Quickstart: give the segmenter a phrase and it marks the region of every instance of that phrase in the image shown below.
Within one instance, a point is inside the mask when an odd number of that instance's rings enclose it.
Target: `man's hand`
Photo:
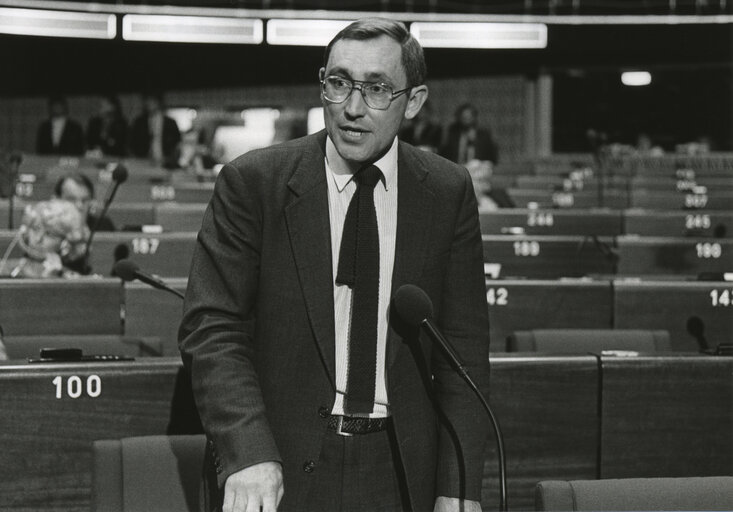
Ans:
[[[243,469],[229,476],[226,481],[222,512],[271,512],[275,512],[283,496],[284,490],[281,464],[275,462],[264,462]]]
[[[441,496],[435,500],[434,512],[481,512],[481,507],[480,503],[476,501],[464,500],[457,498],[452,498]]]

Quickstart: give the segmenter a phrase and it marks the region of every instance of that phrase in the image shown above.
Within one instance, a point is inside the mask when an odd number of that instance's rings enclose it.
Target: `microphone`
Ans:
[[[452,365],[458,372],[477,396],[485,410],[491,422],[496,438],[499,469],[500,491],[500,511],[507,512],[506,467],[503,436],[498,422],[486,399],[471,378],[456,351],[449,341],[442,335],[432,320],[433,310],[432,302],[427,294],[417,286],[408,284],[400,287],[393,296],[393,305],[400,318],[410,326],[424,329],[434,342],[442,348]]]
[[[166,291],[173,294],[184,300],[184,295],[179,291],[172,288],[166,284],[160,279],[141,270],[137,264],[131,260],[127,259],[123,259],[114,264],[114,273],[124,281],[129,282],[136,280],[136,279],[155,288]]]
[[[88,260],[91,246],[93,238],[99,227],[102,219],[105,217],[120,185],[126,181],[128,176],[128,172],[125,166],[118,164],[112,172],[112,178],[114,182],[109,191],[105,200],[101,214],[96,218],[94,223],[90,230],[89,236],[87,240],[85,251],[83,259],[85,269],[89,269]]]
[[[23,157],[22,153],[15,151],[9,155],[8,159],[11,169],[8,175],[9,188],[8,217],[8,230],[14,230],[14,211],[15,203],[16,185],[20,164],[22,163]]]

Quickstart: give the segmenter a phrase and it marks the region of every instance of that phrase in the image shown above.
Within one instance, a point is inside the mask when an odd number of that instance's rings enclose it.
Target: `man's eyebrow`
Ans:
[[[385,74],[380,72],[371,72],[366,74],[365,81],[372,82],[381,82],[389,84],[393,84],[393,80]],[[355,79],[348,70],[344,68],[338,66],[327,71],[326,75],[339,75],[349,79]]]

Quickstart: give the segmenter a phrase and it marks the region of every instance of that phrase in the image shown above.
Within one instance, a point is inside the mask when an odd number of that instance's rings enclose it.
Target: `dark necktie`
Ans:
[[[379,279],[379,239],[376,212],[374,204],[374,187],[383,174],[376,166],[369,166],[359,171],[354,177],[357,188],[347,210],[342,237],[336,283],[350,286],[353,290],[349,336],[349,354],[346,396],[344,406],[346,414],[361,414],[372,413],[375,393]]]

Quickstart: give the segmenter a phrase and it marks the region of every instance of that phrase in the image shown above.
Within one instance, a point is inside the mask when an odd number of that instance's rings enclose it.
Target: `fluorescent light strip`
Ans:
[[[350,23],[350,21],[342,20],[310,19],[272,19],[267,21],[267,43],[273,45],[314,46],[321,46],[325,47],[336,34]]]
[[[465,48],[488,49],[496,48],[505,49],[536,49],[547,48],[547,26],[543,24],[523,23],[448,23],[436,22],[430,23],[416,22],[411,24],[410,31],[420,42],[423,47],[434,48]]]
[[[650,73],[646,71],[629,71],[621,73],[621,81],[624,85],[629,86],[645,86],[651,84],[652,81],[652,77]]]
[[[218,43],[241,44],[260,44],[263,40],[263,22],[259,19],[252,19],[217,17],[150,15],[129,14],[122,17],[122,31],[123,39],[131,41],[173,42],[188,43]]]
[[[116,35],[116,16],[112,14],[42,10],[7,8],[0,7],[0,33],[20,35],[56,37],[102,39],[114,39]]]

